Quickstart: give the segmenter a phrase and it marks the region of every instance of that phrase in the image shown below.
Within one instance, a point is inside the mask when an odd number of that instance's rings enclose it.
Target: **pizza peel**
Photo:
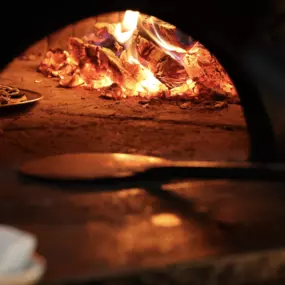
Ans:
[[[118,153],[77,153],[73,154],[65,154],[46,157],[27,162],[20,166],[19,170],[20,174],[27,176],[51,180],[72,181],[91,181],[103,179],[126,178],[140,175],[144,179],[198,178],[215,178],[260,179],[284,179],[285,167],[283,164],[259,164],[247,162],[214,162],[192,161],[176,161],[157,157]]]
[[[75,154],[67,154],[51,156],[25,163],[20,168],[20,173],[25,175],[54,180],[88,180],[112,178],[119,178],[132,176],[137,172],[143,171],[151,166],[163,165],[168,161],[160,158],[139,155],[135,155],[115,153],[77,153]]]

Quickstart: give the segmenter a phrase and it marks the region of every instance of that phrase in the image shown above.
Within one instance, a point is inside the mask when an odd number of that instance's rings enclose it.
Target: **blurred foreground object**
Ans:
[[[36,255],[35,256],[35,252],[37,244],[37,240],[35,236],[27,232],[22,231],[13,227],[4,225],[0,225],[0,285],[13,285],[36,284],[42,276],[45,270],[45,263],[44,259]]]

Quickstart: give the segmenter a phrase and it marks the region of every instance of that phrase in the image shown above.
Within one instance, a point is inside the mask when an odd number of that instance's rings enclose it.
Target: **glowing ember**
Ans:
[[[94,33],[86,36],[82,39],[72,37],[69,41],[69,51],[58,49],[48,51],[38,69],[47,77],[59,77],[59,84],[64,87],[73,87],[82,86],[86,88],[100,90],[102,95],[111,98],[118,99],[130,96],[155,97],[159,96],[166,98],[177,97],[185,99],[213,100],[214,97],[225,101],[232,102],[236,101],[237,93],[229,77],[217,60],[204,46],[183,34],[174,26],[152,17],[147,17],[136,11],[127,10],[122,23],[108,24],[97,23],[94,28]]]

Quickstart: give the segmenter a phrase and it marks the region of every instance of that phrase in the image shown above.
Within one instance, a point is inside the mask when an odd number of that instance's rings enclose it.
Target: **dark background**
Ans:
[[[172,0],[144,0],[140,1],[120,0],[109,0],[105,1],[6,1],[1,3],[2,9],[0,18],[1,28],[1,45],[2,55],[0,59],[1,67],[10,61],[13,57],[21,52],[32,43],[60,28],[68,24],[89,16],[95,16],[102,13],[129,9],[138,10],[144,13],[156,16],[175,25],[195,38],[210,45],[231,45],[231,48],[238,49],[243,47],[253,35],[260,32],[271,16],[274,10],[274,1],[260,1],[230,0],[226,1],[198,0],[190,1]]]

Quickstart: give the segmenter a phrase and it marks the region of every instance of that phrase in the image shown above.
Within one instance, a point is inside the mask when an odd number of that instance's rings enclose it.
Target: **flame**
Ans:
[[[153,33],[151,33],[151,30],[146,30],[147,34],[151,37],[151,39],[155,42],[172,56],[173,56],[176,58],[174,55],[174,53],[183,54],[187,53],[187,51],[181,47],[175,46],[168,42],[160,35],[155,23],[155,17],[149,17],[149,22],[150,22]]]
[[[131,42],[133,34],[136,31],[140,13],[136,11],[126,10],[122,23],[116,25],[114,37],[121,43],[124,44],[126,51],[126,56],[125,60],[130,64],[137,65],[139,70],[139,75],[140,79],[138,83],[133,87],[133,92],[136,94],[148,92],[153,93],[161,91],[164,89],[160,81],[156,78],[152,72],[141,64],[138,59],[137,54],[133,45]]]
[[[45,57],[37,69],[46,76],[59,78],[59,84],[64,87],[72,87],[83,86],[87,88],[100,90],[103,96],[114,98],[124,98],[128,96],[134,96],[151,97],[160,95],[172,97],[183,96],[190,99],[201,94],[224,94],[225,98],[233,98],[237,93],[233,84],[227,74],[217,61],[204,46],[188,37],[180,39],[176,27],[161,21],[154,17],[146,17],[137,11],[127,10],[122,21],[113,25],[98,25],[94,32],[81,38],[70,38],[68,51],[58,49],[48,51]]]
[[[118,23],[116,26],[114,34],[115,37],[119,43],[124,44],[128,42],[131,38],[135,30],[136,30],[139,17],[139,12],[137,11],[127,10],[125,13],[122,23]]]

